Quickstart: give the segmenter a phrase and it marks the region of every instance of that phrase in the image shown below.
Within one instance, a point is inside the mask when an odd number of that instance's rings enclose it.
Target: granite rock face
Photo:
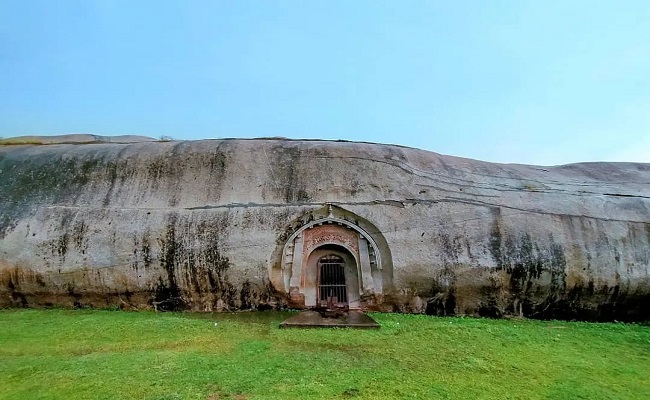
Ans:
[[[520,316],[536,318],[637,321],[650,319],[650,163],[587,163],[550,167],[486,163],[403,147],[365,143],[271,139],[238,140],[228,139],[183,142],[99,143],[0,146],[0,306],[78,306],[196,310],[200,311],[308,307],[319,301],[314,287],[320,278],[310,252],[337,249],[347,254],[346,263],[358,263],[347,275],[349,302],[358,308],[443,315]]]

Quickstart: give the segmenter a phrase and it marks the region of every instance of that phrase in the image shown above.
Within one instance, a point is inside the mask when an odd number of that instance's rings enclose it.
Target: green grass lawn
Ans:
[[[450,318],[389,314],[372,314],[383,327],[375,331],[340,329],[279,329],[278,324],[290,313],[257,313],[210,315],[169,313],[68,310],[2,310],[0,314],[0,399],[335,399],[340,398],[455,399],[650,399],[650,327],[637,325],[578,323],[571,322]]]

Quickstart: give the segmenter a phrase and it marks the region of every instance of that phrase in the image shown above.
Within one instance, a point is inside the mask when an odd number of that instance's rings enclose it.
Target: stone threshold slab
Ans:
[[[371,329],[379,329],[380,325],[373,319],[369,316],[362,312],[353,310],[345,313],[341,317],[330,318],[322,316],[318,311],[304,311],[289,318],[280,324],[280,328],[348,328]]]

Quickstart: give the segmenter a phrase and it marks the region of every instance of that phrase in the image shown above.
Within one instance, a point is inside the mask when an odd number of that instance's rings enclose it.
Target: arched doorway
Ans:
[[[304,308],[319,307],[321,298],[319,259],[334,254],[344,259],[345,295],[348,305],[352,309],[360,309],[381,304],[385,289],[392,286],[392,259],[388,244],[378,228],[360,216],[335,205],[328,205],[319,209],[315,209],[293,221],[284,234],[279,238],[269,271],[272,285],[287,294],[288,305],[295,308]],[[286,238],[286,232],[293,232]],[[344,285],[341,281],[336,285]]]
[[[329,254],[318,259],[318,293],[319,305],[324,306],[331,303],[337,306],[348,306],[345,270],[345,262],[343,258],[335,254]]]
[[[360,308],[360,290],[358,261],[351,251],[341,245],[331,244],[325,244],[316,248],[308,254],[302,275],[305,298],[305,307],[326,306],[330,297],[334,297],[333,301],[337,307],[349,307],[354,310]]]

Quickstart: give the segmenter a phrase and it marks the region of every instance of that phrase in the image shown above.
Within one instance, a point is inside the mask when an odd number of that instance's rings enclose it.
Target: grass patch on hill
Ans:
[[[14,138],[8,138],[6,139],[0,138],[0,146],[3,145],[40,145],[44,144],[42,140],[40,140],[32,138],[25,138],[18,137]]]
[[[279,329],[278,324],[290,313],[252,313],[232,315],[205,315],[166,313],[70,310],[3,310],[0,314],[0,398],[13,399],[316,399],[650,399],[650,327],[641,325],[430,317],[413,315],[372,314],[383,327],[376,331],[336,329]]]

